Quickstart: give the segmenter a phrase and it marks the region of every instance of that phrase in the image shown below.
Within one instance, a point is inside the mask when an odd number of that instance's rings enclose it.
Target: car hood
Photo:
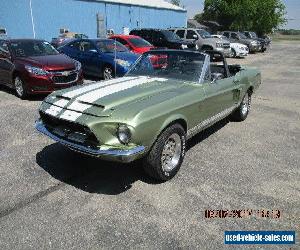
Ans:
[[[47,70],[71,70],[75,68],[74,60],[65,55],[61,54],[56,54],[58,55],[37,56],[28,57],[24,58],[17,58],[17,61],[20,63],[37,67]]]
[[[218,42],[219,43],[223,43],[228,41],[222,39],[216,38],[206,38],[204,39],[205,43],[214,44],[216,44]]]
[[[137,55],[131,52],[119,52],[116,54],[116,58],[119,59],[125,60],[131,63],[131,64],[135,62],[139,56],[140,55]]]
[[[118,116],[122,115],[122,109],[130,107],[131,112],[139,112],[145,108],[143,104],[147,103],[146,108],[150,105],[159,103],[175,97],[183,91],[185,85],[184,82],[176,80],[169,80],[165,78],[160,78],[141,76],[131,76],[100,82],[98,82],[80,87],[75,87],[65,90],[58,91],[47,97],[45,101],[56,106],[79,113],[89,114],[94,116],[103,117],[111,116],[114,112],[118,111]]]
[[[190,41],[179,39],[177,40],[169,40],[169,42],[178,44],[187,45],[192,45],[195,43]]]
[[[245,44],[246,42],[246,44],[250,44],[250,43],[255,41],[255,40],[248,38],[250,39],[246,38],[248,39],[242,39],[239,41]]]
[[[245,47],[246,49],[247,46],[241,43],[231,43],[229,44],[233,47]]]

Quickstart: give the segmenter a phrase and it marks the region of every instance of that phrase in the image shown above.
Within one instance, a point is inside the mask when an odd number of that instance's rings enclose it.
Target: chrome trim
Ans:
[[[51,79],[54,83],[55,84],[68,84],[73,83],[77,81],[78,81],[79,77],[79,71],[75,70],[70,70],[72,71],[49,71],[51,72],[48,72],[52,74]],[[76,79],[72,81],[66,82],[54,82],[53,77],[60,76],[64,76],[66,77],[72,74],[76,74]]]
[[[74,150],[77,151],[94,156],[102,156],[121,157],[125,157],[125,162],[127,157],[128,158],[129,158],[136,155],[141,154],[145,152],[145,147],[143,146],[138,146],[134,148],[128,150],[112,149],[104,150],[98,149],[94,149],[80,145],[71,142],[60,138],[56,136],[48,130],[45,126],[42,121],[38,120],[35,124],[35,128],[41,133],[47,136],[61,144],[65,146],[69,147]]]
[[[235,104],[235,105],[231,107],[226,109],[219,113],[203,121],[194,127],[188,130],[187,133],[187,139],[189,139],[198,133],[202,130],[209,125],[211,125],[224,118],[227,116],[241,104]]]
[[[206,55],[203,65],[200,77],[199,79],[199,83],[202,84],[204,82],[205,78],[206,70],[209,68],[210,64],[210,56],[208,55]]]

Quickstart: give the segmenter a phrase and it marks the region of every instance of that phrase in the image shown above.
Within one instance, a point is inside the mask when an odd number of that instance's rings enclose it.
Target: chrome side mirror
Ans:
[[[213,84],[217,83],[217,81],[222,79],[223,78],[223,74],[221,73],[212,73],[211,76],[212,81],[210,82]]]

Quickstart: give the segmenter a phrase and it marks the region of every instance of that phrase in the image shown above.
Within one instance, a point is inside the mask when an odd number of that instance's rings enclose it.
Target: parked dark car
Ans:
[[[258,37],[258,35],[254,32],[249,31],[245,31],[243,32],[242,32],[246,37],[251,39],[256,40],[260,42],[262,46],[261,48],[261,52],[265,52],[269,46],[270,44],[270,40],[268,39],[266,39]]]
[[[186,41],[182,39],[177,35],[171,31],[167,30],[151,29],[135,29],[130,32],[130,35],[134,35],[139,36],[146,40],[150,43],[154,45],[156,47],[162,48],[177,49],[193,49],[195,48],[195,44],[194,42]]]
[[[47,94],[53,91],[83,83],[81,64],[65,55],[62,55],[47,42],[43,40],[29,39],[8,39],[4,40],[0,40],[0,83],[8,86],[16,90],[17,97],[24,98],[29,94]]]
[[[72,40],[77,39],[88,39],[88,36],[84,34],[78,33],[68,32],[66,33],[65,33],[56,38],[52,38],[51,45],[56,48],[57,48]]]
[[[135,54],[130,52],[125,46],[118,42],[111,39],[76,39],[69,42],[57,49],[61,52],[79,61],[82,65],[83,73],[86,75],[108,79],[118,76],[123,76],[128,70],[131,65],[136,61],[139,56]]]
[[[229,31],[220,32],[222,33],[220,34],[224,36],[232,43],[240,43],[245,45],[248,46],[249,50],[249,52],[257,52],[261,50],[262,46],[260,42],[254,39],[248,38],[242,33],[240,32]]]

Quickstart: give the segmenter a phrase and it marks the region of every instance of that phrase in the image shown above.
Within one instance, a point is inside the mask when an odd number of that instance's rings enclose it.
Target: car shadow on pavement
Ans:
[[[145,183],[154,185],[162,183],[152,179],[145,174],[140,160],[129,164],[125,164],[105,161],[75,152],[63,146],[58,143],[54,143],[45,147],[45,148],[36,154],[36,161],[38,165],[46,171],[54,178],[62,182],[73,186],[86,192],[112,195],[116,195],[125,192],[131,188],[133,183],[137,181],[141,181]],[[211,135],[225,126],[229,122],[228,119],[224,119],[213,126],[205,130],[194,137],[187,143],[187,150],[193,148],[196,144],[200,143]]]
[[[51,175],[51,176],[60,181],[73,186],[84,191],[91,193],[98,193],[110,195],[116,195],[129,190],[134,182],[138,181],[142,181],[149,184],[157,184],[159,183],[145,176],[140,160],[129,164],[124,164],[104,161],[99,159],[74,152],[67,148],[56,143],[46,146],[46,147],[36,155],[36,160],[37,164]]]
[[[25,100],[30,101],[42,101],[47,95],[45,94],[41,94],[43,95],[30,95],[25,98]],[[0,86],[0,91],[1,91],[14,96],[17,98],[18,98],[16,94],[15,90],[7,86],[1,85]]]
[[[189,140],[187,144],[187,150],[189,150],[191,149],[196,145],[200,143],[216,132],[220,130],[224,127],[230,122],[230,118],[228,117],[227,117],[208,128],[199,133]]]

